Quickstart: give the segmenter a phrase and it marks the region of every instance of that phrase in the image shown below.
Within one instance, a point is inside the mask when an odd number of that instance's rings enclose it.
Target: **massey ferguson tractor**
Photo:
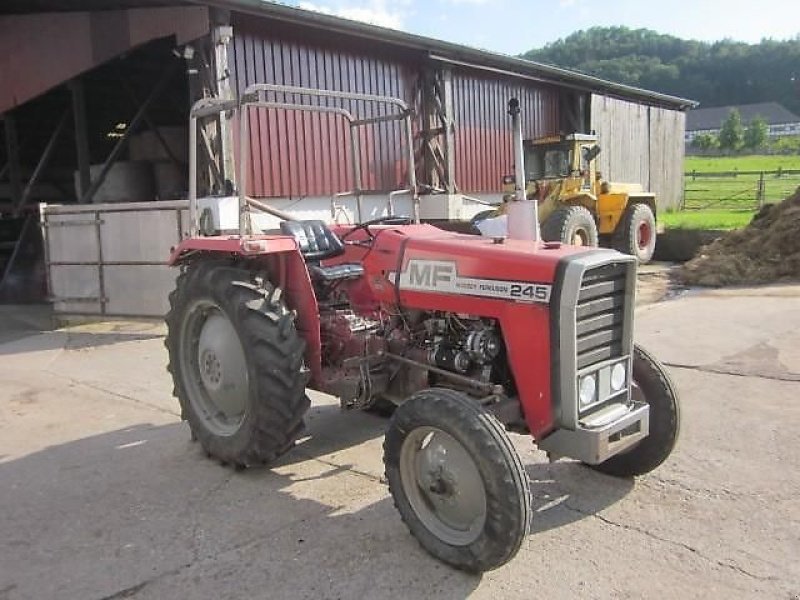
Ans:
[[[309,407],[308,388],[337,396],[345,410],[361,410],[380,405],[396,406],[385,436],[384,460],[389,489],[403,520],[425,550],[451,566],[476,573],[496,568],[513,559],[528,532],[532,507],[528,477],[507,431],[526,434],[553,459],[572,458],[600,472],[619,477],[642,475],[661,465],[673,449],[680,428],[677,392],[660,362],[633,341],[636,259],[611,250],[538,241],[535,226],[526,239],[490,238],[444,231],[414,218],[389,214],[347,226],[300,220],[246,196],[250,108],[333,112],[349,122],[352,130],[366,121],[330,104],[333,98],[383,104],[383,118],[403,122],[410,142],[411,111],[403,102],[389,98],[255,84],[236,102],[205,101],[193,107],[190,125],[190,236],[173,249],[169,263],[181,269],[170,303],[166,344],[177,398],[194,437],[210,457],[236,468],[268,465],[291,448],[304,429],[303,418]],[[232,111],[239,123],[238,231],[221,229],[198,208],[214,199],[197,199],[197,122],[221,111]],[[275,102],[277,92],[326,98],[326,105]],[[257,227],[256,211],[265,211],[281,222],[274,232]],[[407,142],[409,186],[416,202],[412,146]]]

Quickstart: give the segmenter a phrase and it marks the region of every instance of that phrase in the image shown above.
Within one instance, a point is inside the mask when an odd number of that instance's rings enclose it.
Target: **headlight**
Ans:
[[[613,392],[618,392],[622,390],[626,382],[626,368],[624,363],[617,363],[612,367],[610,382],[611,388]]]
[[[580,380],[579,389],[579,401],[582,408],[596,402],[596,395],[597,391],[596,378],[595,373],[584,377]]]

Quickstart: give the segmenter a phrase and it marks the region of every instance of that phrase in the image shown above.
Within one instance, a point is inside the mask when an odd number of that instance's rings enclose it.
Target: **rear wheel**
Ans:
[[[280,290],[272,286],[269,281],[246,270],[217,261],[192,264],[178,277],[175,291],[170,295],[170,310],[166,318],[168,331],[165,343],[169,353],[169,367],[175,385],[174,390],[193,435],[208,454],[226,463],[241,467],[266,464],[290,448],[302,430],[302,417],[310,404],[305,394],[304,343],[295,329],[293,316],[280,300]]]
[[[647,204],[637,203],[628,206],[624,217],[618,228],[615,243],[615,248],[625,253],[635,256],[640,263],[645,264],[651,260],[655,249],[656,241],[656,223],[654,213]]]
[[[465,395],[452,390],[433,388],[416,393],[396,410],[385,439],[384,458],[389,486],[396,506],[411,532],[428,552],[445,563],[467,571],[480,572],[496,568],[511,560],[517,553],[528,530],[532,511],[528,478],[519,458],[502,425],[490,414]]]
[[[559,241],[565,244],[594,247],[598,245],[598,232],[594,218],[589,210],[582,206],[565,206],[553,212],[542,225],[542,238],[546,241]]]
[[[639,346],[635,346],[634,350],[632,372],[632,395],[635,400],[646,402],[650,408],[649,424],[650,434],[630,449],[598,465],[593,465],[592,468],[604,473],[620,477],[629,477],[643,474],[652,471],[666,460],[674,448],[678,438],[680,426],[680,409],[678,395],[675,386],[663,365],[648,352]]]

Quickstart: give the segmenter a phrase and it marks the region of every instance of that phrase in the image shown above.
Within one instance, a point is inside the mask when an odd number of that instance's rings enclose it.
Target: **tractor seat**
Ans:
[[[292,237],[296,240],[300,251],[307,263],[312,278],[329,282],[343,279],[356,278],[362,275],[364,271],[363,266],[357,263],[328,266],[319,265],[320,261],[342,255],[345,251],[345,247],[342,241],[320,220],[299,220],[297,221],[284,221],[280,223],[281,232]]]

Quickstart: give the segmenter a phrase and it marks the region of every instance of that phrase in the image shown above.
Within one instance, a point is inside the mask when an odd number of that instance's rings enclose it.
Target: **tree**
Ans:
[[[744,146],[751,150],[755,150],[765,146],[768,140],[768,136],[769,130],[767,122],[760,116],[757,116],[752,119],[744,133]]]
[[[719,147],[719,141],[717,137],[710,133],[702,133],[704,134],[699,134],[694,138],[692,142],[692,146],[700,149],[706,151]]]
[[[523,58],[576,70],[608,79],[698,101],[705,107],[768,102],[777,102],[793,112],[800,113],[800,95],[797,88],[798,68],[800,61],[800,36],[785,40],[767,39],[753,45],[728,39],[712,43],[686,40],[644,29],[630,29],[626,27],[592,27],[523,54]]]
[[[731,151],[737,151],[742,147],[744,140],[744,129],[742,123],[741,116],[738,110],[732,109],[728,116],[722,124],[719,136],[719,144],[721,149]]]

